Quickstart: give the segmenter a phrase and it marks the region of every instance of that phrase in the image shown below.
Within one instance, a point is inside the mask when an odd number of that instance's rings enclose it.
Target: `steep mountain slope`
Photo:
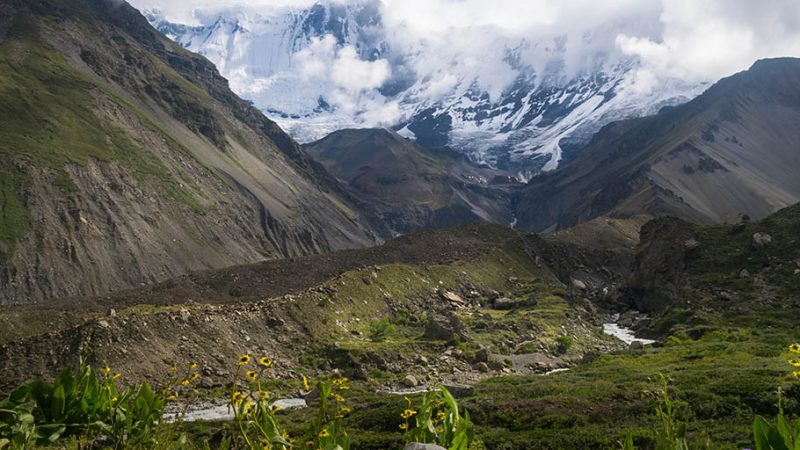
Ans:
[[[452,52],[439,47],[433,35],[418,42],[409,38],[407,30],[389,25],[378,0],[368,0],[345,3],[323,0],[307,8],[282,8],[265,6],[197,9],[194,16],[201,24],[190,26],[168,22],[157,10],[146,14],[153,25],[185,47],[209,57],[232,82],[232,88],[272,116],[295,137],[304,142],[314,141],[338,129],[391,126],[428,148],[452,147],[476,162],[527,173],[555,169],[566,152],[588,141],[592,134],[609,121],[655,113],[660,107],[685,102],[700,93],[702,85],[673,79],[651,90],[634,89],[631,82],[640,62],[615,50],[617,34],[646,35],[660,26],[648,18],[599,24],[576,35],[559,29],[545,35],[509,38],[491,28],[453,28],[450,32],[463,34],[469,50],[451,44]],[[363,80],[362,86],[352,86],[341,78]],[[320,64],[333,70],[317,70]],[[339,76],[357,71],[358,76]],[[377,85],[368,84],[375,76]]]
[[[46,298],[95,294],[162,280],[195,270],[367,245],[377,240],[362,224],[337,183],[273,122],[233,94],[210,62],[177,46],[153,29],[137,11],[125,3],[102,0],[18,0],[0,2],[0,169],[0,304],[37,301]]]
[[[463,157],[456,154],[428,150],[390,130],[382,129],[339,130],[320,140],[305,146],[309,153],[327,168],[329,172],[350,187],[353,196],[372,206],[394,233],[407,233],[421,227],[449,227],[475,221],[509,224],[513,221],[510,210],[510,196],[507,190],[494,183],[495,177],[507,185],[515,181],[495,170],[475,168]]]
[[[565,227],[603,215],[626,215],[644,213],[655,215],[675,215],[697,222],[710,223],[737,220],[742,213],[759,219],[778,209],[800,200],[800,178],[797,174],[800,166],[800,59],[783,58],[757,61],[749,70],[721,80],[699,97],[684,105],[665,109],[655,116],[620,122],[606,126],[578,156],[556,172],[534,178],[517,198],[515,208],[521,227],[538,230]]]

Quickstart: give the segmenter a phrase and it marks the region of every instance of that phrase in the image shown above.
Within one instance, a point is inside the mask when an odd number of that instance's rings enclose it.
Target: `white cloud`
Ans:
[[[388,61],[384,59],[372,61],[364,61],[360,59],[354,47],[350,46],[346,46],[340,50],[338,56],[332,66],[332,80],[340,87],[352,94],[356,94],[360,92],[372,90],[381,87],[391,74],[391,70]]]
[[[623,53],[640,57],[643,65],[636,75],[641,90],[657,88],[659,78],[672,77],[690,81],[712,81],[748,68],[756,59],[783,56],[800,56],[800,4],[795,0],[775,0],[754,2],[747,0],[728,1],[718,0],[664,0],[659,20],[664,24],[664,32],[655,39],[620,33],[615,42]]]
[[[350,112],[357,122],[388,124],[402,115],[396,99],[383,97],[378,90],[386,82],[410,73],[429,82],[406,94],[435,100],[476,84],[495,98],[511,85],[524,67],[532,67],[539,75],[551,64],[560,64],[568,77],[628,58],[638,58],[641,66],[627,79],[628,88],[648,92],[661,88],[671,77],[693,82],[713,81],[748,67],[758,58],[781,56],[800,56],[800,6],[796,0],[552,0],[379,0],[385,36],[392,53],[374,61],[364,61],[353,47],[340,47],[332,36],[317,38],[291,56],[280,56],[264,42],[236,52],[251,52],[245,59],[273,66],[257,68],[236,66],[235,61],[219,61],[222,70],[237,91],[265,106],[280,95],[282,111],[303,115],[316,108],[320,96],[337,109]],[[244,17],[269,16],[284,7],[310,7],[316,0],[129,0],[139,8],[160,8],[169,20],[191,24],[215,18],[214,11],[234,7],[246,12]],[[371,0],[324,0],[330,3],[363,3]],[[223,39],[218,48],[224,50],[229,43]],[[290,62],[277,64],[281,57]]]

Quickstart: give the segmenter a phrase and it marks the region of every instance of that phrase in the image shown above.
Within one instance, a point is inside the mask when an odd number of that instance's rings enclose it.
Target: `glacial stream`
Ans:
[[[191,405],[182,420],[186,422],[191,422],[201,420],[207,421],[222,420],[233,420],[233,414],[227,404],[217,404],[213,405],[201,404],[199,405]],[[615,314],[612,322],[603,324],[604,333],[615,337],[629,345],[634,341],[638,341],[645,345],[652,344],[654,340],[636,337],[633,330],[615,323],[620,318]],[[307,407],[306,399],[301,398],[286,398],[274,402],[282,409],[294,409]],[[407,395],[427,392],[428,387],[417,387],[419,388],[402,389],[391,391],[386,390],[377,392],[386,395]],[[166,421],[171,422],[176,421],[177,413],[173,411],[164,415]],[[547,372],[541,375],[548,375],[571,370],[568,368],[558,368]]]

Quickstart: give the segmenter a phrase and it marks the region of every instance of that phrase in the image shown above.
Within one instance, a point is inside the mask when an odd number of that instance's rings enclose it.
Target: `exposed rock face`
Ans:
[[[3,21],[25,23],[35,38],[9,33],[0,52],[0,70],[3,74],[0,110],[2,153],[0,160],[0,268],[0,304],[35,302],[50,298],[92,295],[158,282],[196,270],[210,269],[374,244],[378,240],[340,185],[275,124],[230,91],[226,82],[206,59],[186,51],[162,36],[130,5],[88,0],[44,0],[37,2],[15,1],[4,12]],[[30,101],[18,92],[29,92],[48,101]],[[58,83],[48,79],[57,72]]]
[[[627,282],[627,297],[635,309],[644,312],[660,311],[667,307],[677,298],[687,282],[684,272],[688,255],[698,247],[689,250],[683,243],[692,240],[696,240],[690,224],[675,218],[664,218],[654,220],[643,226],[637,255]]]

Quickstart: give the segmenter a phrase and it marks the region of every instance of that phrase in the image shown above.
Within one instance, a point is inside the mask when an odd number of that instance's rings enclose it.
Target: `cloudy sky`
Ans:
[[[418,95],[433,98],[475,81],[494,98],[512,83],[519,72],[509,68],[509,51],[539,74],[556,53],[570,75],[591,69],[601,55],[605,62],[634,57],[640,61],[629,80],[632,89],[646,92],[665,88],[665,80],[677,79],[692,83],[711,82],[749,67],[756,59],[780,56],[800,56],[800,0],[393,0],[379,0],[384,31],[395,58],[365,62],[352,47],[339,48],[323,36],[292,57],[287,66],[256,67],[264,61],[240,56],[249,49],[237,49],[241,60],[237,62],[230,54],[214,56],[214,45],[199,50],[215,62],[239,94],[254,100],[275,98],[289,86],[306,91],[295,94],[296,110],[281,104],[281,111],[300,114],[315,106],[321,94],[343,112],[372,116],[361,121],[376,125],[397,120],[400,114],[396,99],[383,97],[377,88],[410,70],[420,79],[432,79]],[[315,0],[127,0],[140,9],[159,8],[169,21],[196,25],[215,16],[217,11],[233,8],[247,13],[243,17],[272,17],[291,8],[309,7]],[[354,3],[366,0],[324,0],[328,3]],[[266,110],[272,105],[260,104]],[[254,44],[249,51],[260,48]]]
[[[644,22],[658,21],[662,28],[647,35],[629,35],[622,30],[615,39],[615,45],[623,52],[641,56],[646,62],[649,70],[700,79],[714,79],[746,68],[757,58],[787,55],[800,55],[800,3],[796,0],[494,0],[383,0],[384,20],[388,26],[402,26],[412,33],[412,38],[440,35],[459,28],[489,26],[498,28],[510,35],[541,34],[543,30],[561,30],[572,32],[592,28],[596,24],[622,19],[640,18]],[[285,6],[309,6],[315,0],[130,0],[134,6],[145,8],[160,7],[171,20],[189,23],[194,22],[193,11],[197,8],[216,8],[233,5],[261,7],[267,9]]]

